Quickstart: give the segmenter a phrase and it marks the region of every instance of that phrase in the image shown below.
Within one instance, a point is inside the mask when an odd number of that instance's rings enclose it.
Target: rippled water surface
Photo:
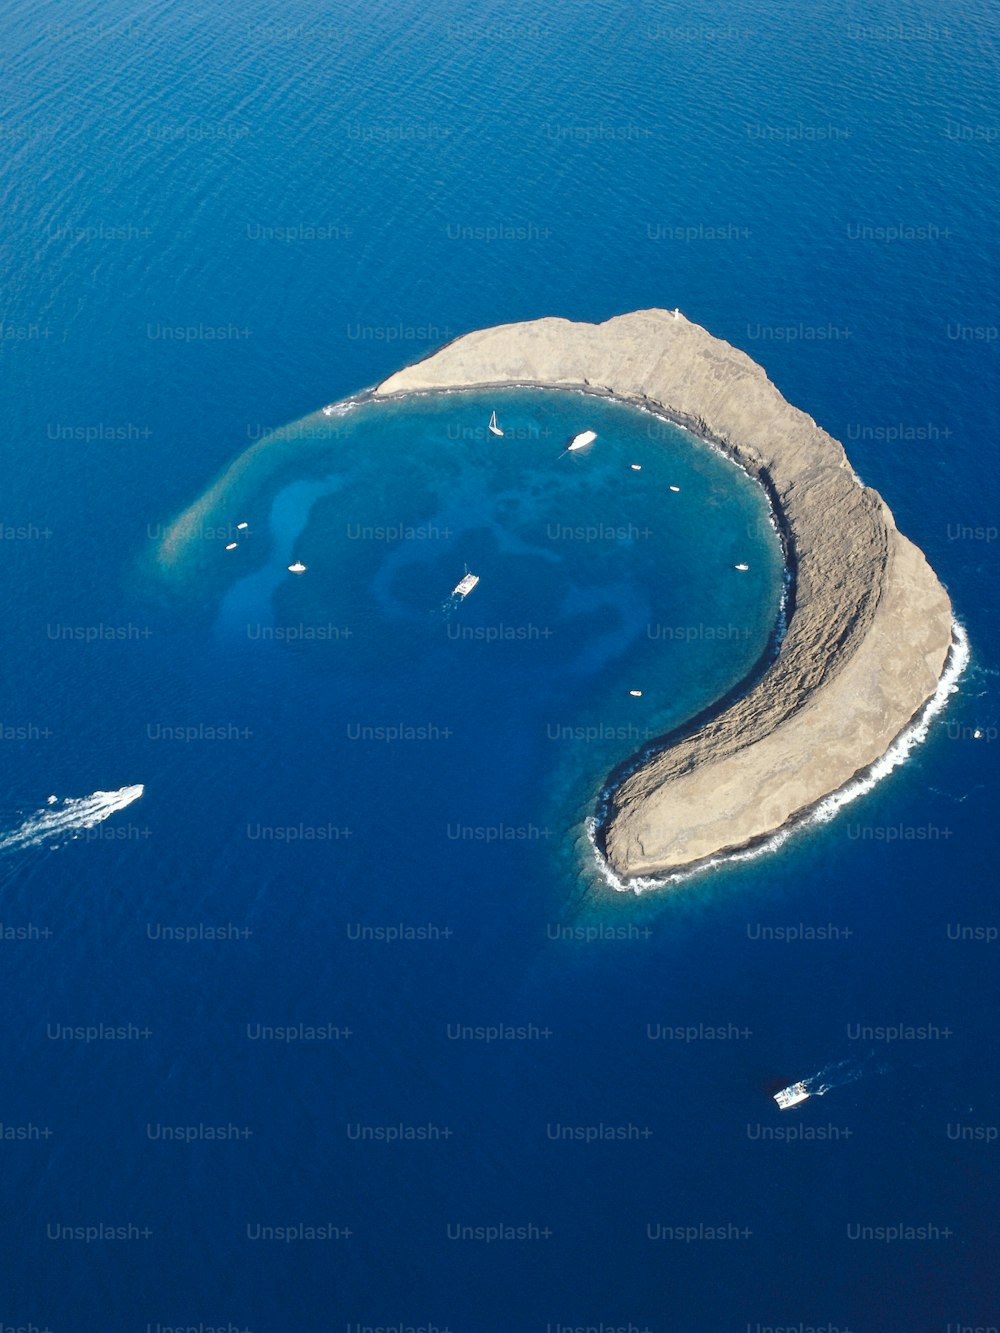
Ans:
[[[997,13],[990,5],[700,5],[431,7],[50,3],[6,7],[1,208],[4,612],[0,943],[4,965],[2,1321],[63,1330],[418,1326],[486,1333],[585,1325],[705,1333],[795,1325],[904,1331],[995,1324],[991,1043],[996,984],[989,840],[996,746]],[[507,390],[319,413],[469,329],[547,314],[592,321],[651,305],[673,306],[758,359],[784,394],[838,438],[945,581],[972,645],[963,686],[906,765],[824,827],[792,838],[777,855],[640,897],[613,893],[591,872],[583,822],[609,767],[745,675],[775,623],[782,570],[762,497],[729,462],[652,418],[597,398]],[[767,1094],[800,1077],[828,1090],[786,1113]],[[467,565],[482,582],[460,606],[446,602]],[[567,437],[596,428],[591,452],[559,458]],[[925,1238],[875,1239],[889,1226],[925,1228]],[[494,407],[507,433],[499,442],[484,429]]]

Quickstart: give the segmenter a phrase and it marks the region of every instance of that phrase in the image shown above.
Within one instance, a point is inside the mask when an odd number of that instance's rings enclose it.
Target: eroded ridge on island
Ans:
[[[877,492],[859,483],[840,444],[789,403],[750,357],[674,312],[654,309],[625,314],[595,326],[551,317],[482,330],[459,338],[430,357],[391,376],[372,391],[377,396],[512,384],[585,389],[644,404],[723,448],[768,489],[784,538],[795,581],[794,604],[777,655],[751,689],[699,728],[640,764],[611,792],[598,843],[615,875],[625,879],[675,872],[758,843],[800,817],[879,760],[936,691],[951,649],[953,617],[948,596],[920,551],[896,529],[891,512]]]

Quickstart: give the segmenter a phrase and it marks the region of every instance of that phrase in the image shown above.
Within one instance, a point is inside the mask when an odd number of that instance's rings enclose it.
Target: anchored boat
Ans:
[[[567,452],[583,449],[593,442],[597,437],[597,433],[591,430],[587,430],[578,434],[572,439],[567,447]]]
[[[500,437],[504,437],[504,432],[498,425],[496,411],[494,410],[491,415],[488,427],[489,431],[495,436]]]

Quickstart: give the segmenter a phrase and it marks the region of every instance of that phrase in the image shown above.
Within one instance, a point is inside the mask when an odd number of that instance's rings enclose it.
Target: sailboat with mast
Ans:
[[[480,576],[470,572],[466,564],[464,574],[453,590],[451,595],[453,599],[461,601],[477,586],[480,580]]]
[[[504,431],[499,426],[497,422],[497,415],[495,410],[493,410],[488,426],[490,433],[498,437],[504,437]]]

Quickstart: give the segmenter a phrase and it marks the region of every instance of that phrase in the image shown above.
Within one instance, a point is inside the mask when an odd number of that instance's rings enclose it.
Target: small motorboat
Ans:
[[[297,574],[305,573],[308,567],[300,561],[296,561],[288,566],[288,571]]]
[[[585,448],[597,438],[597,432],[590,430],[576,434],[567,446],[566,452],[575,451]]]

